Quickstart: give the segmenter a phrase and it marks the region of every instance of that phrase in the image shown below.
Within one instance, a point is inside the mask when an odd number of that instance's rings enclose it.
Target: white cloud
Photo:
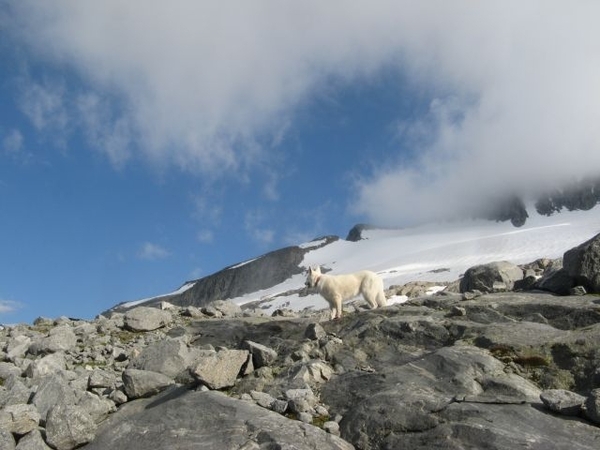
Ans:
[[[50,81],[46,79],[41,82],[37,82],[28,76],[24,76],[20,81],[20,93],[19,104],[22,111],[27,116],[38,131],[56,133],[60,135],[68,134],[70,118],[69,113],[68,106],[65,102],[67,95],[67,88],[63,82],[55,80]]]
[[[16,129],[12,129],[3,137],[2,142],[2,147],[5,154],[13,156],[19,155],[23,150],[23,141],[24,139],[22,133]]]
[[[27,41],[46,60],[74,68],[92,90],[83,96],[96,102],[78,111],[91,140],[97,137],[114,164],[124,164],[133,154],[160,164],[174,165],[212,177],[242,172],[270,160],[264,156],[289,128],[296,110],[333,83],[355,83],[370,79],[381,70],[400,70],[414,87],[433,96],[428,117],[401,118],[403,145],[410,144],[415,157],[407,167],[393,162],[358,182],[354,211],[378,222],[395,223],[422,220],[481,199],[484,194],[512,190],[532,191],[569,178],[586,175],[600,167],[600,101],[600,54],[595,46],[600,39],[596,18],[600,16],[600,3],[591,1],[570,3],[549,0],[488,2],[456,1],[420,2],[396,0],[377,0],[370,2],[323,1],[283,2],[276,0],[234,1],[227,4],[181,0],[176,2],[118,1],[87,2],[22,0],[11,7],[13,32]],[[24,99],[25,110],[38,129],[53,125],[66,128],[82,93],[66,92],[64,84],[32,82]],[[277,199],[276,185],[267,183],[264,194]]]
[[[102,98],[96,93],[89,92],[87,93],[78,95],[76,102],[77,115],[87,135],[88,141],[98,150],[105,153],[113,165],[120,168],[131,158],[131,145],[134,138],[132,132],[128,116],[114,118],[112,113],[110,105],[108,101]]]
[[[153,261],[166,258],[170,256],[170,252],[163,247],[157,244],[149,242],[145,242],[141,247],[138,253],[138,256],[140,259]]]
[[[23,307],[24,306],[20,303],[15,301],[7,300],[0,299],[0,314],[9,314],[15,312]]]
[[[532,195],[562,183],[598,174],[600,166],[600,129],[594,126],[600,119],[600,103],[593,100],[600,97],[600,55],[594,47],[600,35],[591,18],[600,11],[600,5],[584,2],[573,8],[566,4],[528,2],[512,8],[505,2],[496,5],[482,4],[465,17],[459,16],[460,10],[449,11],[443,23],[436,21],[434,15],[419,23],[431,38],[415,45],[413,50],[419,50],[426,74],[433,71],[449,93],[432,100],[428,116],[402,125],[402,131],[418,156],[411,165],[390,165],[357,183],[358,201],[353,205],[354,211],[368,216],[373,222],[383,224],[406,224],[444,217],[477,207],[491,197],[514,193]],[[506,10],[499,15],[491,14],[499,5]]]
[[[264,223],[268,220],[263,212],[256,210],[246,212],[244,223],[246,231],[250,238],[261,245],[268,245],[274,242],[275,236],[275,230]]]
[[[201,243],[207,244],[208,243],[212,243],[214,240],[214,233],[212,230],[208,229],[203,229],[197,232],[197,240]]]
[[[138,151],[155,161],[165,161],[205,173],[226,173],[251,166],[263,149],[259,142],[277,143],[288,126],[295,107],[304,102],[312,89],[332,76],[351,79],[374,70],[394,48],[387,44],[388,35],[395,28],[394,17],[402,12],[390,0],[381,4],[396,11],[390,17],[379,7],[347,7],[346,3],[313,1],[294,3],[265,0],[255,2],[235,1],[226,7],[216,3],[185,1],[171,3],[107,0],[99,3],[60,1],[50,5],[24,0],[13,6],[13,30],[45,59],[74,68],[95,91],[98,97],[119,98],[118,113],[104,117],[106,121],[122,121],[127,124],[128,136],[135,136]],[[49,110],[57,110],[66,94],[58,84],[54,95],[28,109],[34,122],[42,126]],[[116,124],[107,123],[94,129],[113,130]],[[128,155],[120,158],[111,152],[111,160],[127,159]],[[116,146],[117,151],[126,151],[124,146]]]

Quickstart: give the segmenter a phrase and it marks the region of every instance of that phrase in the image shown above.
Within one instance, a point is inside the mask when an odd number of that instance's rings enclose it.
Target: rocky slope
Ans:
[[[593,261],[597,261],[599,236],[576,249],[563,261],[539,261],[520,268],[505,262],[474,268],[441,293],[376,310],[366,310],[362,300],[348,305],[343,320],[326,321],[327,311],[298,314],[282,310],[268,317],[222,300],[202,307],[162,305],[166,309],[140,307],[91,321],[38,319],[32,326],[21,325],[0,330],[3,360],[0,364],[0,449],[134,449],[206,448],[249,449],[294,448],[300,449],[479,448],[597,449],[600,440],[600,298],[595,293]],[[559,285],[574,295],[560,296],[538,290],[542,284]]]

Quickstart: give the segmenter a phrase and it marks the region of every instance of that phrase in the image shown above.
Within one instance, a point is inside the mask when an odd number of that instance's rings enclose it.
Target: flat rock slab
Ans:
[[[175,441],[179,450],[245,449],[276,448],[328,450],[328,449],[349,450],[354,448],[351,444],[319,428],[297,421],[292,420],[246,401],[233,399],[221,393],[212,391],[206,392],[190,391],[184,388],[173,388],[151,399],[143,399],[128,403],[112,416],[98,431],[94,441],[82,448],[89,450],[145,450],[151,448],[157,450],[171,450]]]

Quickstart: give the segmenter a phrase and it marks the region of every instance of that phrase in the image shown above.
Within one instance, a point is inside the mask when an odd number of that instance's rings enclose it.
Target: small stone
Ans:
[[[280,414],[284,414],[287,411],[288,407],[288,402],[284,400],[277,399],[271,404],[270,408],[271,410]]]
[[[340,428],[338,423],[334,421],[328,421],[323,424],[323,429],[329,433],[333,435],[340,436]]]
[[[109,396],[109,397],[116,405],[120,405],[125,403],[129,400],[127,396],[124,392],[119,389],[112,391]]]
[[[125,392],[129,399],[133,399],[150,396],[162,391],[173,384],[174,384],[174,380],[167,376],[156,372],[134,369],[128,369],[123,372],[122,378]]]
[[[570,295],[577,296],[584,296],[588,293],[587,292],[584,286],[576,286],[572,288],[569,290]]]
[[[124,323],[126,328],[133,331],[153,331],[171,323],[173,319],[171,313],[168,311],[163,311],[157,308],[145,307],[138,307],[126,312],[124,319]]]
[[[250,395],[251,395],[252,399],[260,406],[266,408],[270,408],[273,403],[275,400],[271,395],[263,392],[257,391],[251,391]]]
[[[558,389],[544,390],[540,395],[540,398],[547,408],[562,415],[569,416],[576,416],[580,414],[583,405],[586,400],[586,398],[580,395],[570,391]]]
[[[313,417],[312,415],[306,412],[302,412],[298,414],[298,420],[302,422],[310,424],[311,422],[312,424]]]
[[[278,355],[276,351],[264,345],[248,340],[243,342],[242,348],[248,350],[252,355],[253,364],[255,368],[261,368],[259,367],[269,366],[276,360]]]
[[[305,331],[305,336],[307,339],[314,340],[318,340],[323,338],[327,336],[327,334],[324,329],[320,324],[316,323],[311,323],[313,324],[309,324]]]
[[[192,376],[198,381],[211,389],[220,389],[233,386],[245,363],[247,362],[249,353],[245,350],[222,350],[213,354],[200,357],[198,364],[191,372]]]
[[[585,414],[588,419],[592,422],[596,424],[600,424],[600,388],[592,390],[585,403]]]

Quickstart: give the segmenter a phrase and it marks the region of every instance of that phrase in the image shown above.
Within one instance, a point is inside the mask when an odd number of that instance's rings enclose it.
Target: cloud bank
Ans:
[[[418,137],[412,141],[419,153],[414,164],[388,167],[359,182],[356,210],[366,214],[378,223],[390,224],[420,222],[449,216],[481,207],[486,200],[512,194],[535,195],[560,185],[600,174],[600,132],[594,125],[600,118],[600,84],[595,81],[600,75],[600,54],[594,49],[600,38],[600,30],[594,27],[591,18],[600,11],[598,5],[586,1],[570,7],[564,3],[546,2],[504,3],[494,6],[487,4],[465,16],[450,13],[431,34],[434,46],[423,45],[422,55],[439,55],[423,63],[435,65],[439,79],[449,87],[447,95],[432,99],[428,115],[410,123],[402,123],[401,131],[406,136]],[[422,23],[426,28],[431,25],[430,18]]]
[[[560,1],[498,2],[444,1],[422,2],[386,0],[367,2],[324,1],[282,2],[274,0],[232,1],[225,7],[219,3],[186,1],[162,2],[105,0],[101,2],[44,1],[22,0],[11,6],[10,21],[14,37],[28,44],[43,60],[73,68],[86,82],[75,91],[65,92],[65,85],[28,82],[22,106],[39,129],[54,123],[68,129],[69,119],[78,120],[90,140],[118,166],[135,157],[192,170],[211,177],[263,166],[294,119],[296,111],[333,83],[350,85],[371,80],[382,70],[396,70],[416,88],[431,92],[430,111],[420,118],[398,115],[398,153],[408,146],[414,158],[401,164],[394,155],[373,173],[361,174],[350,209],[375,223],[396,225],[435,219],[481,201],[489,194],[541,192],[553,184],[595,174],[600,165],[600,55],[598,51],[600,3],[586,0],[570,4]]]

